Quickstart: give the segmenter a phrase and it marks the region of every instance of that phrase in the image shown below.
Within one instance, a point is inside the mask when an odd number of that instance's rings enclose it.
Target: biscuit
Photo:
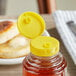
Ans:
[[[1,22],[0,23],[0,44],[2,44],[6,42],[14,37],[19,34],[19,32],[17,28],[17,24],[11,21],[3,21]]]
[[[30,53],[29,42],[31,41],[26,38],[20,35],[17,36],[13,38],[13,39],[8,41],[8,42],[5,43],[0,45],[0,58],[14,58],[21,57],[25,56]]]

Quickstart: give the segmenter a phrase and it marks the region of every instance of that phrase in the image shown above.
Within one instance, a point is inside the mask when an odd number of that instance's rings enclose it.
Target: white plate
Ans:
[[[20,57],[20,58],[8,59],[0,59],[0,65],[9,65],[18,64],[22,63],[22,62],[25,57]],[[12,19],[4,19],[0,20],[1,21],[7,21],[5,20],[9,21],[7,20],[15,22],[18,20]],[[50,36],[48,32],[45,30],[43,35],[46,36]]]

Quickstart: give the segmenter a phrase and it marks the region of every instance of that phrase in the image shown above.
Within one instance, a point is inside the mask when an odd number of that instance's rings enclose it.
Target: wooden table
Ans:
[[[68,71],[68,75],[66,76],[76,76],[76,67],[73,62],[70,56],[67,51],[67,50],[64,45],[55,27],[55,24],[51,15],[42,15],[45,20],[48,32],[52,35],[51,36],[55,37],[60,41],[61,45],[61,51],[64,56],[66,58],[68,65],[68,69],[67,67]],[[0,65],[0,76],[22,76],[22,64],[18,64],[20,65],[10,65],[6,66],[8,65],[2,65],[4,66]],[[12,17],[0,16],[0,19],[5,18],[11,18],[16,19],[16,17]]]

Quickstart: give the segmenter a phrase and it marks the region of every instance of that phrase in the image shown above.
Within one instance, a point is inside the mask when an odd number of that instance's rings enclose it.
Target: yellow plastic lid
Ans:
[[[32,55],[33,54],[37,56],[41,56],[45,57],[48,56],[52,56],[58,53],[59,51],[59,41],[56,39],[52,37],[44,36],[40,36],[38,37],[37,37],[31,40],[30,47]]]
[[[30,42],[30,47],[31,53],[37,56],[41,56],[45,57],[48,56],[52,56],[58,53],[59,51],[59,41],[56,39],[52,37],[44,36],[39,36],[44,32],[45,28],[45,22],[41,16],[36,13],[32,12],[26,12],[22,14],[21,14],[18,19],[18,28],[21,34],[30,39],[32,39]]]
[[[21,34],[28,38],[32,39],[36,37],[41,35],[44,31],[45,29],[45,22],[42,17],[38,14],[34,12],[25,12],[21,14],[18,18],[18,23],[17,21],[18,25],[18,28]]]

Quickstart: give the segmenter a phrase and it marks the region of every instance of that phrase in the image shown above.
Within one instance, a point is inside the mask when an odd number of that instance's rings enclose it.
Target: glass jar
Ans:
[[[56,55],[47,57],[42,57],[34,55],[31,53],[27,56],[26,56],[23,62],[23,76],[67,76],[66,74],[66,70],[67,68],[66,69],[67,64],[64,58],[61,53],[57,53]]]

